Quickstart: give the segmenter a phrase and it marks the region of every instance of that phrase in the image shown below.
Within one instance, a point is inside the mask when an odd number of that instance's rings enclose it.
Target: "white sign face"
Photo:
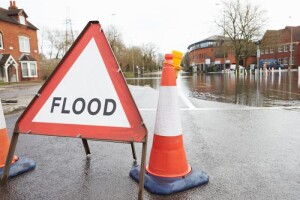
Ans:
[[[107,70],[94,38],[93,37],[74,63],[42,107],[32,121],[37,122],[64,124],[89,125],[96,126],[121,127],[131,127],[123,108]]]

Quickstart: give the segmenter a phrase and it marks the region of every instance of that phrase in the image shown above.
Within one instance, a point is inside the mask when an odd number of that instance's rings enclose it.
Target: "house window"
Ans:
[[[290,51],[294,51],[294,44],[293,44],[291,45],[290,46]]]
[[[29,39],[28,37],[20,36],[19,37],[19,44],[20,52],[30,53],[30,46]]]
[[[279,58],[278,61],[279,64],[282,64],[283,63],[283,59],[281,58]]]
[[[284,52],[288,52],[288,45],[284,45]]]
[[[267,47],[265,50],[265,54],[269,54],[269,49]]]
[[[26,21],[24,16],[20,15],[19,16],[19,20],[20,24],[26,25]]]
[[[274,49],[272,48],[268,49],[270,50],[270,54],[274,53]]]
[[[289,65],[294,65],[294,57],[292,57],[291,60],[291,64]]]
[[[264,49],[261,49],[260,52],[260,54],[264,54]]]
[[[282,51],[282,46],[279,46],[278,48],[278,52],[281,53]]]
[[[30,62],[21,62],[22,76],[24,78],[38,77],[37,76],[37,66],[35,60],[34,62],[32,61]]]
[[[283,65],[288,65],[288,58],[286,56],[283,60]]]
[[[3,49],[3,36],[1,32],[0,33],[0,49]]]

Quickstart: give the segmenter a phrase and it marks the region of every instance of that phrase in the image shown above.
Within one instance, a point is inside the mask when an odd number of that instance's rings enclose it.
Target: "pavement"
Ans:
[[[279,199],[300,200],[300,108],[278,108],[274,107],[262,108],[243,106],[189,98],[179,94],[179,106],[185,147],[188,161],[193,170],[203,170],[210,176],[209,184],[167,196],[154,195],[145,190],[144,199],[158,200],[163,199],[193,200],[210,199],[216,200],[225,199]],[[86,157],[80,140],[76,139],[33,135],[21,135],[17,144],[16,154],[20,156],[26,156],[36,161],[37,165],[36,169],[23,175],[10,179],[6,185],[0,187],[0,199],[6,200],[23,199],[132,199],[137,199],[138,185],[128,176],[132,163],[131,150],[128,144],[111,143],[96,141],[88,141],[92,154]],[[148,137],[147,162],[150,154],[155,123],[158,91],[149,87],[129,86],[132,95],[139,109],[149,133]],[[6,118],[8,130],[11,135],[15,122],[22,112],[11,111],[14,106],[19,109],[28,104],[39,86],[33,86],[32,93],[15,97],[19,102],[15,105],[3,105],[7,110]],[[136,144],[136,149],[139,162],[141,151],[141,145]],[[13,97],[6,94],[3,89],[0,94],[7,98]]]

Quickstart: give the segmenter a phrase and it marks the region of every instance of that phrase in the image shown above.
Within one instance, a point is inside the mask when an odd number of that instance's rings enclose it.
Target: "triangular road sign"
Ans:
[[[129,90],[129,89],[108,42],[98,21],[89,22],[78,38],[64,57],[50,77],[43,86],[16,123],[15,131],[21,133],[73,137],[79,137],[88,139],[92,139],[141,142],[146,134],[146,130],[139,112]]]

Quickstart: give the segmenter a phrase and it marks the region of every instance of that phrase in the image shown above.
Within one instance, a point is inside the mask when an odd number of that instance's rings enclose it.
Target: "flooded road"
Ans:
[[[178,78],[177,83],[179,92],[183,93],[185,96],[199,99],[229,103],[257,107],[300,106],[300,83],[297,71],[288,72],[286,71],[272,73],[271,71],[265,74],[261,73],[257,74],[240,75],[238,78],[234,73],[216,73],[204,74],[188,73],[182,72]],[[148,85],[155,89],[159,89],[160,79],[160,73],[145,75],[143,78],[127,79],[127,84],[142,86]]]

